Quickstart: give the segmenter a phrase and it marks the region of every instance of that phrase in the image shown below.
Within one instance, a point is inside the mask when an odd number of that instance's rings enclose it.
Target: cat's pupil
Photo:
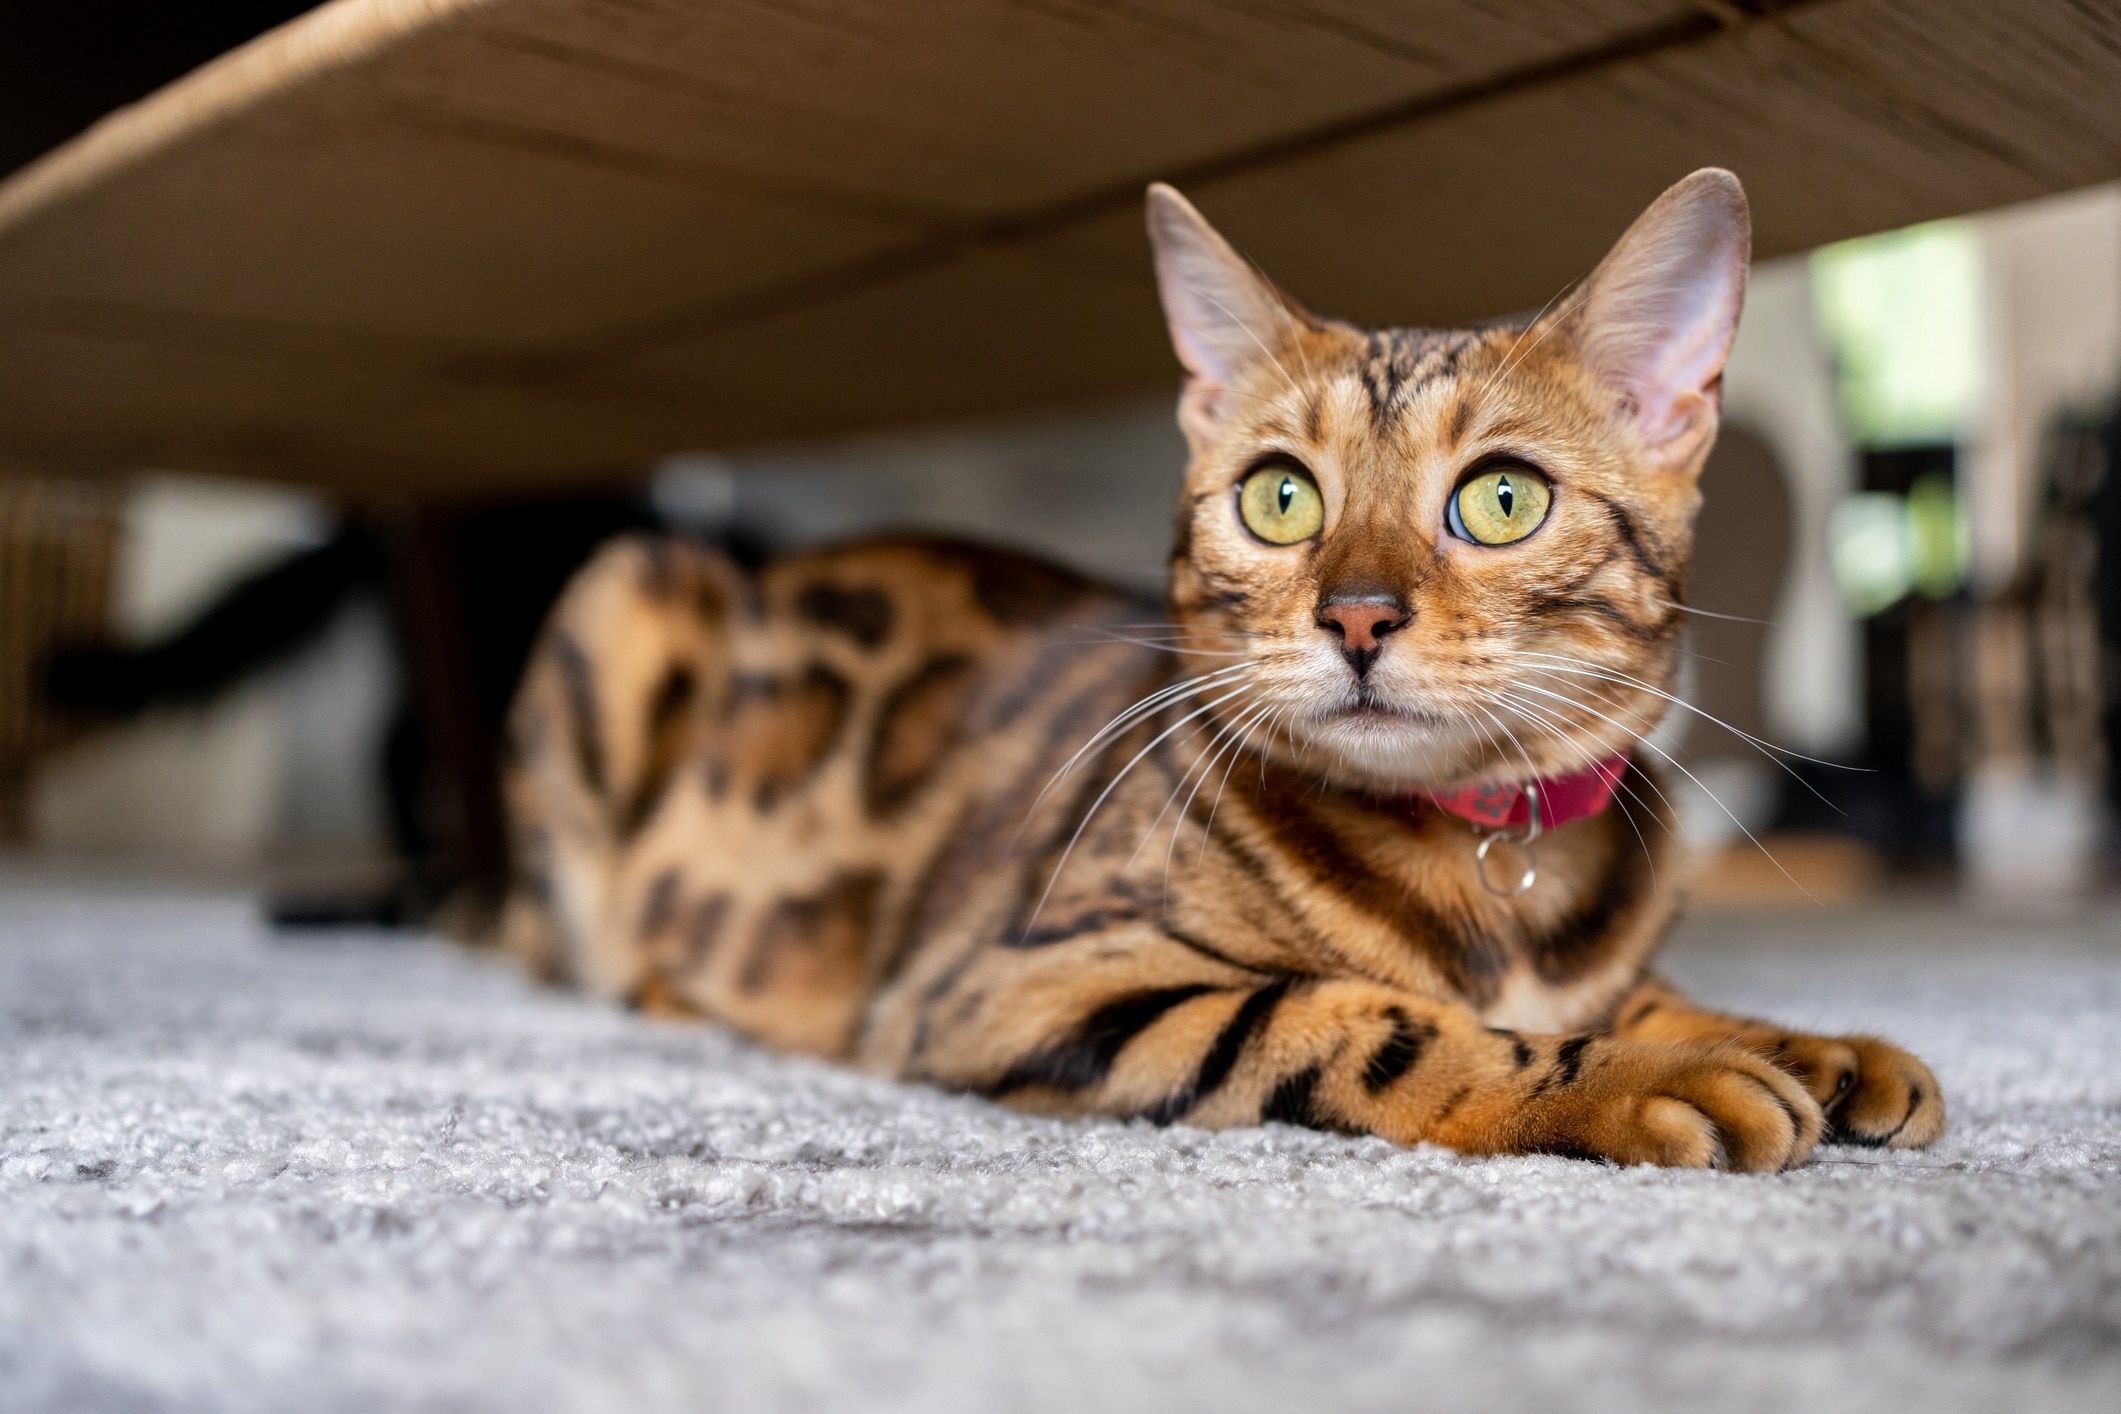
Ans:
[[[1496,493],[1498,503],[1505,519],[1513,514],[1514,491],[1509,481],[1506,477],[1498,481]]]
[[[1280,512],[1285,515],[1288,511],[1295,494],[1295,484],[1292,479],[1285,477],[1281,482],[1278,489],[1278,507]]]

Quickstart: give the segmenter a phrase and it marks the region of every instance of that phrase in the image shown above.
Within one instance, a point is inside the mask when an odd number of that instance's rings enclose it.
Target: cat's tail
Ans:
[[[92,717],[132,715],[153,707],[205,701],[255,671],[279,661],[309,644],[329,625],[350,593],[380,588],[385,576],[385,557],[376,537],[360,526],[346,526],[323,543],[296,551],[240,580],[184,626],[144,646],[76,645],[56,653],[45,666],[44,692],[49,703],[65,711]]]
[[[578,983],[604,996],[626,996],[636,983],[637,950],[628,947],[610,914],[617,857],[652,818],[675,772],[695,751],[707,703],[717,700],[727,677],[729,625],[750,589],[742,573],[721,554],[676,537],[632,536],[607,544],[577,573],[555,605],[525,671],[508,723],[506,777],[513,879],[500,924],[501,941],[541,976]]]

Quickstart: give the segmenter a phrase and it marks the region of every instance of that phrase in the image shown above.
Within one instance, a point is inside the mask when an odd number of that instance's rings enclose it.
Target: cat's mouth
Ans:
[[[1441,728],[1450,724],[1442,714],[1425,709],[1387,701],[1366,687],[1358,688],[1352,701],[1326,714],[1325,720],[1334,724],[1415,726],[1429,728]]]

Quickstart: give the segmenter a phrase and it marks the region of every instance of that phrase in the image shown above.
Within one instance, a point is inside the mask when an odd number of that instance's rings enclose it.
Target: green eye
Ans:
[[[1496,546],[1517,542],[1529,534],[1545,519],[1551,499],[1549,484],[1540,474],[1520,466],[1478,475],[1461,486],[1451,504],[1451,528],[1464,538],[1483,545]]]
[[[1255,470],[1243,483],[1240,496],[1240,512],[1246,527],[1261,539],[1276,545],[1296,544],[1317,534],[1323,523],[1323,502],[1317,487],[1307,474],[1288,465],[1272,465]]]

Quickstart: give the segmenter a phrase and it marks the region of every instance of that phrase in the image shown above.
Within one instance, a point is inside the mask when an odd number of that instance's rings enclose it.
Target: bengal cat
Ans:
[[[1163,302],[1185,378],[1178,416],[1190,448],[1164,612],[1030,560],[943,542],[891,539],[798,555],[751,576],[682,539],[628,539],[599,554],[557,606],[514,708],[510,794],[520,876],[504,931],[545,972],[655,1011],[716,1018],[761,1041],[1042,1111],[1228,1127],[1277,1120],[1457,1149],[1764,1171],[1800,1164],[1823,1137],[1898,1148],[1929,1144],[1945,1126],[1939,1086],[1917,1058],[1876,1038],[1813,1036],[1697,1008],[1647,969],[1674,912],[1680,867],[1649,731],[1672,701],[1690,537],[1749,258],[1749,213],[1735,177],[1706,169],[1660,196],[1570,297],[1527,325],[1461,331],[1361,330],[1307,313],[1260,276],[1171,188],[1152,187],[1147,210]]]

